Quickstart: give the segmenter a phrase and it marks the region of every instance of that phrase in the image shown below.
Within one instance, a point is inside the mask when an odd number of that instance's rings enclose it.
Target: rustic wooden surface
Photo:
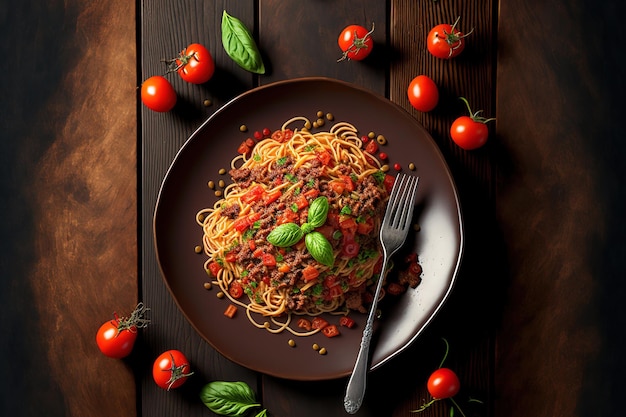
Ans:
[[[442,150],[459,187],[466,227],[466,250],[457,288],[435,321],[407,351],[372,374],[361,416],[408,416],[427,396],[424,385],[430,371],[439,364],[442,336],[452,343],[448,365],[458,371],[464,388],[459,402],[469,395],[485,402],[463,408],[468,416],[619,416],[626,359],[623,267],[625,202],[623,157],[626,147],[621,132],[625,71],[619,58],[624,39],[619,20],[626,10],[622,2],[503,0],[390,0],[327,1],[277,0],[223,2],[146,0],[142,2],[68,0],[64,2],[5,2],[0,10],[2,65],[0,117],[0,348],[5,366],[1,383],[0,415],[31,416],[211,416],[196,395],[203,382],[220,379],[247,381],[272,416],[345,416],[341,402],[346,381],[292,382],[260,375],[227,361],[201,340],[181,315],[161,280],[153,249],[151,219],[160,182],[175,153],[195,128],[229,99],[257,85],[298,77],[325,75],[365,86],[402,106],[426,127]],[[218,71],[208,84],[194,87],[172,77],[180,103],[168,114],[156,114],[138,104],[137,86],[148,76],[164,72],[159,59],[169,57],[193,40],[205,44],[214,56]],[[139,299],[152,307],[152,325],[143,332],[132,356],[122,361],[104,358],[94,343],[96,328],[115,312],[129,313]],[[253,28],[269,71],[261,77],[245,72],[229,59],[221,47],[219,25],[224,8]],[[488,146],[475,152],[461,151],[449,139],[448,126],[464,110],[457,98],[461,94],[496,120]],[[186,351],[197,373],[182,389],[169,393],[156,388],[149,375],[153,358],[168,347]],[[459,15],[463,29],[475,28],[465,52],[452,62],[430,58],[423,45],[429,27],[441,22],[452,22]],[[346,24],[376,24],[374,54],[365,61],[337,64],[336,35]],[[420,73],[428,74],[441,86],[441,105],[426,115],[411,109],[406,96],[407,82]],[[421,416],[449,416],[449,402],[439,402]]]

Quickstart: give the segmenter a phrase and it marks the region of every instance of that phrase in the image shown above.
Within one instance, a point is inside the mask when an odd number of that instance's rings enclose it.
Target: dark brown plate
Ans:
[[[333,113],[336,121],[348,121],[364,133],[372,131],[384,135],[389,140],[384,149],[389,155],[390,164],[400,163],[406,172],[409,163],[415,163],[420,180],[415,216],[422,229],[410,237],[406,245],[417,252],[423,268],[423,279],[419,287],[391,301],[388,295],[381,305],[383,311],[371,351],[373,369],[379,367],[409,345],[421,332],[440,308],[453,286],[463,251],[463,229],[456,187],[442,155],[427,131],[406,111],[382,97],[362,88],[340,81],[324,78],[305,78],[279,82],[254,89],[234,99],[215,113],[193,134],[179,151],[165,177],[157,201],[154,219],[154,233],[157,256],[164,280],[180,309],[199,334],[219,352],[233,361],[251,369],[282,378],[298,380],[321,380],[343,377],[351,372],[359,346],[366,315],[352,314],[357,320],[359,327],[342,331],[341,336],[329,339],[322,335],[296,339],[297,347],[289,347],[288,340],[295,337],[286,332],[276,335],[251,326],[241,309],[235,319],[229,319],[222,315],[229,301],[216,298],[217,291],[203,289],[203,283],[208,280],[202,266],[206,255],[194,253],[194,247],[201,244],[202,231],[195,221],[196,211],[212,205],[217,199],[207,186],[207,181],[230,180],[229,175],[218,175],[219,168],[228,168],[239,144],[256,130],[279,128],[287,119],[300,114],[314,120],[318,110]],[[328,353],[322,356],[311,348],[313,342],[325,347]],[[249,133],[241,133],[239,127],[244,124],[250,128]]]

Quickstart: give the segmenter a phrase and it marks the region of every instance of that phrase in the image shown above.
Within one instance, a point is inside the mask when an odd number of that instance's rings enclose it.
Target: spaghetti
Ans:
[[[367,152],[355,126],[341,121],[326,131],[313,133],[306,128],[293,130],[289,127],[300,121],[308,123],[305,117],[296,117],[287,121],[269,137],[257,142],[253,148],[232,160],[230,173],[233,182],[224,189],[224,196],[211,207],[200,210],[195,217],[203,232],[203,248],[208,258],[204,265],[206,271],[233,303],[245,308],[248,317],[254,325],[272,332],[280,332],[286,329],[299,336],[311,333],[291,328],[292,315],[317,316],[324,312],[345,313],[350,310],[363,310],[371,287],[380,273],[381,257],[377,237],[383,212],[393,178],[382,171],[380,163],[375,156]]]

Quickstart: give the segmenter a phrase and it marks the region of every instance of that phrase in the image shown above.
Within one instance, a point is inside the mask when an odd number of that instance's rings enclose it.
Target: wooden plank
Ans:
[[[264,84],[279,80],[315,76],[331,77],[360,85],[382,95],[386,94],[387,49],[386,44],[387,23],[386,12],[387,7],[384,2],[369,0],[335,2],[324,6],[320,3],[272,0],[260,3],[259,18],[259,33],[262,40],[261,47],[268,65],[268,74],[261,78]],[[336,40],[342,30],[350,24],[358,24],[368,28],[374,23],[374,31],[372,35],[374,47],[370,56],[365,61],[348,61],[336,62],[342,55]]]
[[[623,182],[626,172],[621,160],[626,151],[623,133],[624,68],[620,51],[614,47],[625,40],[622,32],[608,42],[608,36],[626,11],[624,2],[560,1],[541,3],[526,1],[501,1],[499,36],[497,106],[500,155],[508,164],[500,173],[498,193],[498,217],[510,264],[510,280],[498,339],[496,384],[499,388],[496,411],[509,416],[558,416],[585,415],[608,416],[622,413],[625,339],[617,329],[624,328],[623,297],[626,292],[622,266],[625,253],[623,214],[626,206]]]
[[[398,53],[390,66],[390,99],[403,107],[424,125],[440,148],[451,170],[459,192],[465,227],[465,250],[458,281],[449,300],[422,339],[425,348],[419,358],[437,358],[441,353],[441,337],[447,338],[454,353],[447,364],[459,374],[463,388],[462,395],[470,395],[485,402],[485,407],[477,409],[481,415],[490,415],[489,403],[492,396],[493,354],[496,307],[489,297],[498,286],[502,266],[493,260],[493,254],[497,253],[494,191],[497,147],[493,138],[486,147],[472,152],[464,151],[453,143],[449,134],[450,127],[455,118],[468,112],[458,97],[466,97],[475,111],[483,108],[485,116],[494,116],[495,62],[494,37],[498,4],[488,0],[471,2],[461,1],[418,2],[399,0],[391,2],[390,48]],[[460,56],[450,60],[442,60],[431,56],[426,47],[426,38],[431,28],[440,23],[454,23],[458,17],[460,30],[471,33],[466,40],[466,47]],[[411,79],[422,74],[431,77],[439,87],[440,99],[438,106],[432,112],[422,113],[412,108],[407,98],[407,89]],[[415,408],[429,397],[423,386],[406,399],[403,409]],[[449,408],[443,404],[423,414],[442,416],[448,415]],[[419,369],[415,376],[425,382],[432,370]]]
[[[169,78],[178,94],[178,103],[171,113],[157,114],[143,107],[141,113],[141,126],[142,164],[141,168],[142,194],[142,295],[146,305],[151,306],[152,325],[144,332],[143,361],[138,367],[142,398],[141,415],[150,416],[157,415],[206,416],[208,411],[199,400],[198,394],[203,384],[211,380],[230,379],[246,381],[252,386],[256,386],[255,374],[234,364],[213,350],[195,331],[181,314],[164,284],[157,265],[152,232],[152,219],[159,189],[166,172],[176,153],[193,131],[214,111],[233,97],[255,85],[255,77],[237,66],[225,53],[221,43],[221,20],[224,7],[221,3],[187,0],[174,3],[162,0],[141,2],[141,41],[142,79],[164,72],[164,64],[159,60],[174,56],[191,42],[198,42],[206,46],[212,54],[216,64],[215,74],[209,82],[200,86],[186,83],[174,73]],[[187,355],[195,371],[194,377],[175,394],[163,391],[153,383],[151,373],[152,362],[162,351],[173,348],[179,349]],[[228,3],[226,10],[254,30],[255,16],[252,2]],[[208,107],[203,104],[208,98],[212,104]]]
[[[134,309],[137,298],[136,100],[134,3],[117,0],[99,4],[72,0],[64,2],[46,2],[35,5],[29,2],[2,4],[0,51],[12,59],[3,64],[2,90],[4,99],[0,102],[0,282],[1,323],[0,352],[5,359],[1,388],[0,415],[134,415],[136,408],[135,384],[132,370],[125,362],[108,358],[99,352],[95,342],[96,330],[117,311],[121,313]]]

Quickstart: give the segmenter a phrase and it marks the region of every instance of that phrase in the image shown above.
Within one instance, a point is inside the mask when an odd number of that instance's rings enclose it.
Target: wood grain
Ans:
[[[3,78],[2,129],[2,226],[2,352],[9,378],[2,378],[1,415],[133,415],[136,411],[134,375],[127,363],[103,357],[95,343],[95,334],[99,326],[117,311],[122,314],[131,312],[137,301],[137,262],[136,85],[134,32],[135,14],[134,4],[115,0],[98,5],[77,0],[66,2],[54,1],[40,4],[34,14],[28,3],[3,4],[2,54],[13,59]]]
[[[607,416],[617,414],[624,363],[624,337],[609,329],[624,327],[624,313],[616,314],[625,291],[624,283],[611,270],[624,255],[623,222],[615,220],[616,213],[624,211],[623,165],[615,158],[626,150],[618,128],[624,106],[620,102],[624,89],[622,65],[609,70],[610,62],[617,62],[616,52],[606,40],[606,32],[624,12],[624,3],[601,4],[588,1],[547,3],[524,1],[513,4],[503,3],[500,12],[498,87],[498,135],[503,163],[498,194],[498,218],[506,244],[510,273],[505,301],[507,305],[498,336],[496,376],[500,394],[497,403],[498,413],[513,416]],[[559,28],[545,43],[545,29],[556,23]]]

